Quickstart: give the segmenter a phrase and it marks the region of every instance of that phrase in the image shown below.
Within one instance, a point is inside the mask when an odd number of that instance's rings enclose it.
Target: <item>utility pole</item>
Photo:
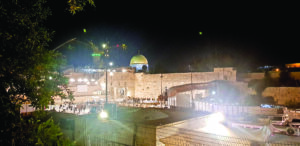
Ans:
[[[105,63],[105,79],[106,83],[105,88],[106,92],[105,90],[105,104],[109,103],[108,102],[108,91],[107,84],[108,86],[107,81],[108,83],[107,76],[107,66]]]
[[[194,104],[193,93],[193,88],[192,75],[192,69],[190,64],[189,66],[190,76],[191,82],[191,86],[190,84],[191,90],[191,96],[192,108],[194,108]]]
[[[161,96],[162,94],[162,79],[163,77],[162,72],[160,77],[161,79]]]

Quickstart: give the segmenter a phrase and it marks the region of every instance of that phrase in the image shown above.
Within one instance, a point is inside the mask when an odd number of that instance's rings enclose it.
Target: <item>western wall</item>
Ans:
[[[236,82],[236,70],[233,68],[215,68],[213,72],[198,72],[178,73],[156,74],[141,73],[137,73],[130,71],[124,72],[120,71],[110,72],[107,73],[107,79],[104,71],[100,72],[92,73],[70,71],[64,75],[70,79],[69,87],[73,93],[75,98],[75,102],[80,102],[87,101],[98,100],[105,97],[105,92],[106,80],[107,84],[108,96],[109,100],[128,97],[157,99],[159,95],[167,89],[175,86],[188,84],[195,83],[204,83],[216,80],[226,80]]]
[[[113,98],[117,98],[121,96],[120,91],[125,90],[126,95],[138,98],[156,98],[163,92],[167,89],[171,87],[181,85],[195,83],[204,83],[216,80],[221,80],[236,81],[236,71],[232,68],[215,68],[213,72],[200,72],[178,73],[156,74],[134,73],[120,73],[116,72],[112,77],[108,77],[108,83],[112,83],[107,87],[110,89],[110,93]],[[105,82],[105,76],[102,77],[100,82]]]

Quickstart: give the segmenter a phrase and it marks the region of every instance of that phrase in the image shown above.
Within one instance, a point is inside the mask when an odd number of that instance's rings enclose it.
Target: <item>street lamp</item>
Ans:
[[[101,119],[105,119],[108,118],[108,113],[106,111],[102,110],[99,115]]]
[[[106,47],[106,44],[102,44],[102,46],[105,50]]]
[[[194,108],[194,103],[193,92],[193,88],[192,75],[192,70],[191,65],[187,66],[189,67],[191,82],[191,87],[190,85],[191,89],[191,96],[192,104],[192,108]]]
[[[108,84],[107,70],[107,65],[105,65],[105,71],[106,77],[105,75],[106,80],[105,78],[106,82],[105,88],[106,90],[106,96],[104,97],[106,97],[105,101],[106,105],[108,101],[108,91],[107,84],[108,86],[107,82]],[[109,62],[109,66],[112,66],[113,64],[113,62]]]
[[[162,94],[162,79],[163,77],[162,72],[160,76],[161,80],[161,96]]]

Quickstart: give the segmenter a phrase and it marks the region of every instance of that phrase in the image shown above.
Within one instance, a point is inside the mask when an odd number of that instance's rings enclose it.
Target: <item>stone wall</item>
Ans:
[[[287,102],[291,100],[295,100],[295,102],[300,102],[300,87],[269,87],[265,89],[262,94],[263,97],[273,97],[276,103],[281,105],[285,105],[286,103]]]
[[[156,98],[163,92],[167,89],[171,87],[181,85],[193,83],[204,83],[216,80],[223,80],[236,81],[236,72],[237,71],[232,68],[216,68],[215,67],[214,72],[201,72],[183,73],[179,73],[157,74],[152,74],[136,73],[135,76],[136,77],[135,82],[135,97],[146,98]]]
[[[237,80],[249,82],[250,80],[257,79],[263,79],[264,77],[264,73],[242,73],[238,75],[238,76],[239,79]]]
[[[112,76],[111,76],[109,72],[108,75],[107,79],[108,85],[109,95],[112,95],[114,98],[119,97],[135,96],[135,82],[136,78],[134,74],[135,73],[127,72],[114,72]],[[100,83],[105,84],[106,76],[105,78],[105,75],[101,77],[99,81]],[[124,92],[123,96],[122,94],[121,90],[125,91]]]
[[[107,80],[108,96],[109,100],[117,98],[133,97],[140,98],[156,98],[167,89],[171,87],[181,85],[195,83],[204,83],[216,80],[223,80],[236,81],[236,70],[233,68],[215,68],[213,72],[200,72],[178,73],[156,74],[150,74],[127,72],[113,72],[112,75],[108,72]],[[74,92],[75,102],[89,101],[105,97],[105,89],[106,77],[104,72],[96,73],[78,73],[72,72],[65,75],[71,79],[75,79],[75,81],[69,83],[70,89]],[[86,81],[79,81],[79,79],[84,80]],[[78,91],[83,90],[85,91]]]
[[[256,79],[263,79],[265,74],[266,73],[242,73],[237,76],[239,76],[239,80],[240,80],[248,82],[251,80]],[[290,72],[290,76],[295,79],[298,80],[300,80],[300,72]],[[271,77],[274,78],[279,78],[280,76],[280,72],[272,71],[269,72]]]

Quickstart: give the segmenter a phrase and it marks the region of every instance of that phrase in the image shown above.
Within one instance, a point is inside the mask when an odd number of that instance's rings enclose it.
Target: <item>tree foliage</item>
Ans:
[[[63,98],[72,97],[71,91],[67,89],[67,79],[63,77],[60,68],[65,62],[62,58],[62,54],[47,49],[48,44],[51,40],[53,33],[43,26],[43,24],[49,15],[51,14],[50,9],[45,6],[45,0],[35,0],[25,1],[27,0],[13,1],[0,1],[0,20],[1,24],[0,31],[0,111],[0,117],[6,120],[1,120],[0,125],[0,145],[13,145],[18,143],[20,131],[24,121],[20,114],[20,106],[25,103],[31,103],[32,106],[42,110],[53,100],[52,96],[60,96]],[[36,119],[37,126],[47,126],[44,124],[51,124],[51,122],[41,123]]]
[[[88,4],[92,5],[90,6],[95,6],[94,1],[92,0],[68,0],[69,8],[70,13],[73,14],[74,14],[79,11],[82,11],[85,5],[86,6]]]

